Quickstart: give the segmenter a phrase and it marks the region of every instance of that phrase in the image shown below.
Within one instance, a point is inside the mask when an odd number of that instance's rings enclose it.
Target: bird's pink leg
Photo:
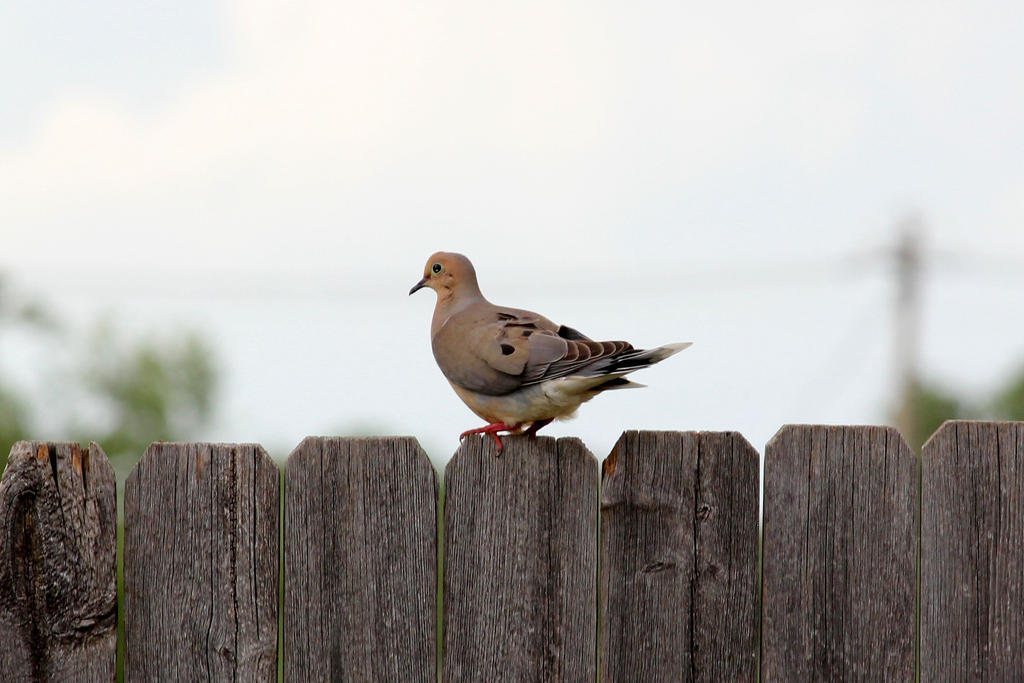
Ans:
[[[513,431],[518,426],[514,425],[510,426],[502,422],[495,422],[479,428],[468,430],[459,435],[460,441],[468,435],[480,433],[486,433],[491,435],[494,439],[497,445],[497,454],[500,455],[503,449],[503,444],[497,432],[502,431]]]

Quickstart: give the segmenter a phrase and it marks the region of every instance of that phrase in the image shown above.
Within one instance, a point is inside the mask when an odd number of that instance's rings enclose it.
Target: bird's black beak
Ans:
[[[427,277],[424,277],[410,289],[409,294],[410,295],[414,293],[425,286],[428,279]]]

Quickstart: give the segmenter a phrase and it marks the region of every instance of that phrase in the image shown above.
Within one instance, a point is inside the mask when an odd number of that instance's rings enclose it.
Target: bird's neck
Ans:
[[[432,338],[451,316],[476,303],[486,302],[478,288],[445,289],[438,291],[438,296],[432,320],[431,334]]]

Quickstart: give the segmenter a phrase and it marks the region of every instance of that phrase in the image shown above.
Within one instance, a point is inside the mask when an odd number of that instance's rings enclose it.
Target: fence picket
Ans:
[[[117,639],[116,547],[117,520],[115,475],[103,451],[96,443],[83,450],[77,443],[21,441],[14,445],[0,487],[0,678],[5,680],[80,681],[114,680]]]
[[[252,444],[153,443],[125,482],[125,537],[126,679],[143,681],[160,680],[272,681],[277,678],[279,471],[260,446]]]
[[[918,525],[918,460],[895,429],[883,427],[793,425],[782,428],[766,447],[764,480],[761,673],[764,681],[839,679],[873,680],[914,680],[916,562]]]
[[[306,438],[287,460],[285,491],[285,681],[336,680],[426,682],[436,677],[436,632],[437,551],[436,476],[429,461],[414,438],[386,437],[378,438]]]
[[[1022,680],[1024,676],[1024,475],[1024,423],[957,421],[945,423],[924,446],[922,459],[921,608],[921,680]]]
[[[604,464],[601,503],[601,680],[753,680],[756,666],[756,608],[758,487],[759,455],[741,436],[732,432],[628,432],[624,433]]]
[[[596,674],[596,630],[597,508],[597,462],[578,439],[506,437],[504,451],[499,457],[489,436],[466,438],[445,470],[444,681],[526,680],[593,681]]]

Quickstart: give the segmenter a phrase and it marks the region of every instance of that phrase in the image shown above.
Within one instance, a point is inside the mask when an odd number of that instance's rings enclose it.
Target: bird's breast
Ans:
[[[488,395],[475,392],[450,381],[452,387],[463,402],[477,415],[488,422],[503,422],[510,425],[571,416],[582,402],[589,399],[589,395],[569,395],[548,390],[542,384],[532,385],[501,396]]]

